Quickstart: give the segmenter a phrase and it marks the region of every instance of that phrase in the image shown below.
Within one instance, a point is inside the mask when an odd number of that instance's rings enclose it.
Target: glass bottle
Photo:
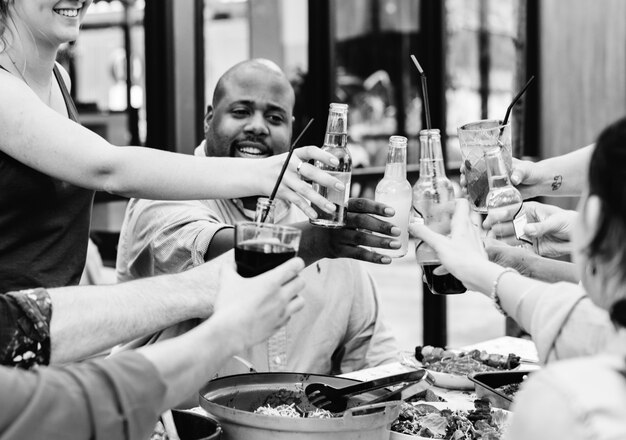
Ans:
[[[523,199],[519,191],[512,184],[510,180],[508,170],[505,164],[501,148],[494,148],[486,151],[484,155],[487,171],[489,190],[485,202],[487,209],[489,215],[496,215],[502,222],[513,221],[515,228],[517,238],[532,244],[532,242],[519,235],[518,231],[526,223],[525,218],[525,214],[518,215],[522,208]],[[516,217],[522,224],[515,221]],[[499,236],[495,237],[500,239],[504,237]]]
[[[389,142],[387,159],[384,176],[376,186],[375,195],[375,200],[390,206],[396,211],[393,217],[381,217],[382,220],[389,222],[400,228],[401,234],[399,238],[402,246],[398,249],[382,249],[376,248],[375,251],[393,258],[397,258],[406,255],[408,248],[408,224],[412,201],[412,188],[406,177],[406,160],[407,138],[402,136],[391,136]]]
[[[271,199],[264,197],[258,197],[257,202],[254,221],[260,223],[275,223],[275,217],[276,199]]]
[[[451,219],[454,212],[455,202],[454,189],[450,180],[446,177],[441,144],[440,133],[438,129],[426,129],[420,131],[420,169],[419,178],[413,188],[413,214],[428,227],[436,232],[446,235],[450,233]],[[462,293],[466,291],[465,286],[450,273],[442,274],[435,274],[434,270],[442,264],[435,251],[423,241],[416,246],[416,261],[422,268],[426,281],[431,292],[437,294],[451,294]]]
[[[339,161],[339,166],[330,166],[315,160],[315,166],[341,181],[345,185],[345,189],[340,191],[332,187],[327,187],[314,183],[313,189],[334,204],[336,209],[333,213],[328,213],[313,205],[318,217],[309,221],[313,224],[333,228],[338,228],[345,225],[345,216],[350,190],[352,160],[347,147],[347,124],[348,104],[331,103],[330,105],[324,142],[322,149],[334,155]]]

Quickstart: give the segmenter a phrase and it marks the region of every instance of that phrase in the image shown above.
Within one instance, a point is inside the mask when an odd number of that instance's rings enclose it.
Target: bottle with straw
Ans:
[[[423,94],[427,128],[420,131],[420,169],[419,178],[413,188],[413,205],[414,221],[419,221],[440,234],[449,234],[451,219],[455,205],[454,189],[450,180],[446,177],[439,129],[431,128],[427,94],[426,77],[416,58],[411,56],[420,74]],[[428,286],[431,292],[437,294],[458,294],[466,291],[465,286],[450,273],[442,273],[441,262],[435,251],[422,241],[416,247],[416,262],[421,266]]]

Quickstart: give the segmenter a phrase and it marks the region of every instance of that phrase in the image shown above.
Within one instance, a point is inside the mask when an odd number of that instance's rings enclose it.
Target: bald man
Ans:
[[[358,261],[350,257],[383,264],[391,261],[365,247],[393,248],[399,246],[396,237],[400,233],[388,223],[372,217],[370,213],[386,216],[393,215],[385,206],[365,199],[352,200],[347,228],[337,231],[312,226],[298,210],[281,200],[275,212],[275,223],[293,225],[304,230],[299,254],[309,266],[300,273],[307,286],[300,294],[305,300],[305,307],[291,319],[286,327],[268,341],[238,354],[260,371],[297,371],[325,374],[339,374],[398,360],[395,339],[382,321],[374,282]],[[194,202],[131,200],[121,233],[116,272],[120,281],[162,273],[183,271],[225,252],[232,252],[234,232],[232,226],[235,222],[253,220],[257,198],[201,200]],[[205,118],[205,142],[194,151],[197,156],[225,156],[247,158],[261,158],[288,151],[291,141],[295,94],[288,80],[276,63],[262,59],[254,59],[234,65],[219,80]],[[134,346],[174,336],[196,325],[196,321],[190,321],[136,342]],[[221,371],[221,375],[244,372],[234,361]]]

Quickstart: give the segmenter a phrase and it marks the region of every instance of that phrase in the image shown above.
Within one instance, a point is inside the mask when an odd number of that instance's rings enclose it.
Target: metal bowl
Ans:
[[[360,381],[332,376],[298,373],[255,373],[221,377],[210,382],[200,391],[200,405],[220,422],[224,430],[223,439],[228,440],[319,440],[331,438],[338,440],[388,440],[390,424],[397,418],[400,410],[400,395],[394,396],[390,402],[384,402],[371,407],[358,408],[358,405],[372,400],[386,393],[387,389],[376,390],[351,399],[348,410],[340,417],[324,419],[312,418],[293,418],[255,414],[254,410],[261,406],[272,396],[283,390],[293,395],[299,407],[306,411],[314,409],[304,393],[304,389],[309,383],[320,382],[337,387],[347,386]]]

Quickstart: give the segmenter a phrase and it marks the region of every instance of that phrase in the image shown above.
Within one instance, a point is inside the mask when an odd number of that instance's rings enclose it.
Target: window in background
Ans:
[[[517,57],[522,55],[517,53],[520,4],[519,0],[446,0],[446,57],[447,143],[448,168],[458,168],[461,161],[456,127],[480,119],[502,119],[513,96],[516,83]]]
[[[410,0],[344,0],[333,3],[335,8],[336,94],[338,101],[349,104],[349,146],[356,167],[370,167],[385,166],[386,152],[389,137],[397,134],[409,137],[408,163],[418,163],[417,135],[421,127],[421,98],[417,94],[416,81],[417,76],[409,57],[413,52],[419,57],[418,42],[420,1]]]
[[[65,55],[72,78],[73,88],[72,92],[80,113],[81,123],[104,137],[112,143],[117,145],[142,144],[145,140],[145,114],[144,35],[143,22],[144,0],[126,0],[124,1],[95,1],[88,10],[79,39],[67,47]],[[131,60],[130,67],[127,67],[127,58]],[[131,106],[127,104],[129,95]],[[130,70],[130,80],[127,74]]]

